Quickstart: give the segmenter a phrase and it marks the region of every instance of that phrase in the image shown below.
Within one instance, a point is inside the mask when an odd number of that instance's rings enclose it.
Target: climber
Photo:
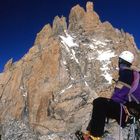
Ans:
[[[127,123],[128,117],[132,112],[130,112],[129,107],[133,107],[137,105],[139,105],[135,108],[137,108],[134,112],[138,113],[135,115],[139,116],[140,114],[139,104],[140,100],[140,95],[139,72],[132,69],[131,66],[134,60],[134,54],[129,51],[123,51],[119,56],[119,60],[118,64],[119,68],[119,76],[118,80],[114,80],[116,81],[116,85],[112,96],[109,100],[109,98],[100,97],[96,98],[93,102],[93,109],[91,119],[89,123],[87,128],[87,132],[83,133],[79,131],[78,133],[77,131],[77,135],[82,135],[82,136],[83,140],[88,140],[89,136],[92,140],[100,140],[104,133],[104,128],[106,120],[106,118],[111,118],[116,120],[121,127],[125,127],[126,123]]]

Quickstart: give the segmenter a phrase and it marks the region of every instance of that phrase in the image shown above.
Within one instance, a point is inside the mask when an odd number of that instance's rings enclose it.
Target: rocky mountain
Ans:
[[[17,63],[10,59],[5,66],[3,73],[0,73],[0,120],[1,136],[3,140],[22,140],[26,139],[33,140],[74,140],[73,133],[79,129],[85,130],[86,127],[90,118],[92,107],[92,101],[99,96],[110,97],[113,89],[112,78],[117,77],[118,73],[117,68],[118,54],[124,50],[130,50],[135,54],[136,58],[134,66],[139,67],[138,59],[140,56],[132,35],[121,30],[115,28],[108,22],[102,22],[97,14],[94,10],[93,2],[87,2],[86,10],[78,5],[75,6],[71,9],[69,17],[69,23],[67,23],[65,17],[55,17],[52,26],[49,24],[45,25],[42,30],[38,33],[33,46],[31,48],[28,53],[23,56]]]

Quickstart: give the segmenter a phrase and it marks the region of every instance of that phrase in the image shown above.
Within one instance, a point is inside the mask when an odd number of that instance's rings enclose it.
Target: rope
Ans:
[[[136,90],[139,84],[139,81],[140,77],[139,72],[135,71],[133,71],[134,79],[133,83],[132,84],[131,88],[128,94],[129,101],[131,102],[132,98],[135,102],[136,100],[137,105],[138,104],[140,103],[132,93]]]
[[[121,131],[122,119],[122,112],[123,106],[124,105],[120,104],[120,118],[119,131],[119,140],[121,140]]]

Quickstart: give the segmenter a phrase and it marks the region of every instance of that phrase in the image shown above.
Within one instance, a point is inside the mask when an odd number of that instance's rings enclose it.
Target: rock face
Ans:
[[[115,28],[109,22],[101,22],[98,15],[94,12],[93,3],[87,1],[86,10],[78,5],[72,8],[69,17],[69,25],[67,25],[65,17],[60,18],[56,16],[53,23],[53,28],[48,23],[37,35],[34,45],[22,59],[17,62],[13,63],[12,59],[7,62],[3,73],[0,73],[0,121],[2,130],[8,130],[8,126],[20,128],[18,134],[27,134],[26,137],[24,135],[19,137],[19,139],[61,140],[62,139],[70,140],[74,139],[73,134],[77,129],[85,129],[89,121],[92,108],[92,100],[99,96],[110,97],[113,87],[111,83],[112,77],[117,77],[117,57],[120,52],[124,50],[131,50],[136,56],[135,64],[138,68],[139,64],[136,58],[139,58],[139,52],[132,36],[128,33],[126,33]],[[5,131],[1,131],[2,138],[8,140],[11,136],[10,132],[13,132],[13,139],[17,140],[18,139],[16,135],[17,131],[9,131],[9,135]]]
[[[86,34],[92,33],[93,33],[93,32],[97,26],[101,23],[99,17],[96,13],[97,12],[93,11],[93,3],[91,2],[87,2],[86,9],[86,11],[81,7],[78,5],[72,8],[69,16],[69,30],[73,31],[77,30],[82,33],[88,33]]]

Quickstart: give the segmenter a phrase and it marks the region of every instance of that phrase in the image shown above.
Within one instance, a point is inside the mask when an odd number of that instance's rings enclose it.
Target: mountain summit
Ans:
[[[99,96],[110,97],[113,88],[112,81],[112,77],[117,77],[118,73],[117,68],[118,54],[124,50],[129,50],[134,53],[137,59],[135,61],[135,66],[139,67],[139,62],[137,61],[139,57],[139,52],[135,43],[133,36],[128,33],[125,33],[122,29],[121,31],[115,28],[108,22],[101,22],[99,17],[94,10],[93,2],[87,2],[86,10],[79,5],[74,6],[71,10],[69,16],[69,23],[67,23],[65,17],[55,17],[52,26],[49,24],[45,25],[42,30],[38,33],[33,46],[31,48],[28,53],[23,56],[18,62],[14,62],[10,59],[5,66],[3,73],[0,73],[0,114],[1,134],[3,139],[8,139],[12,138],[12,140],[22,139],[43,140],[70,140],[74,139],[73,134],[78,129],[85,129],[89,120],[92,109],[92,100]]]

